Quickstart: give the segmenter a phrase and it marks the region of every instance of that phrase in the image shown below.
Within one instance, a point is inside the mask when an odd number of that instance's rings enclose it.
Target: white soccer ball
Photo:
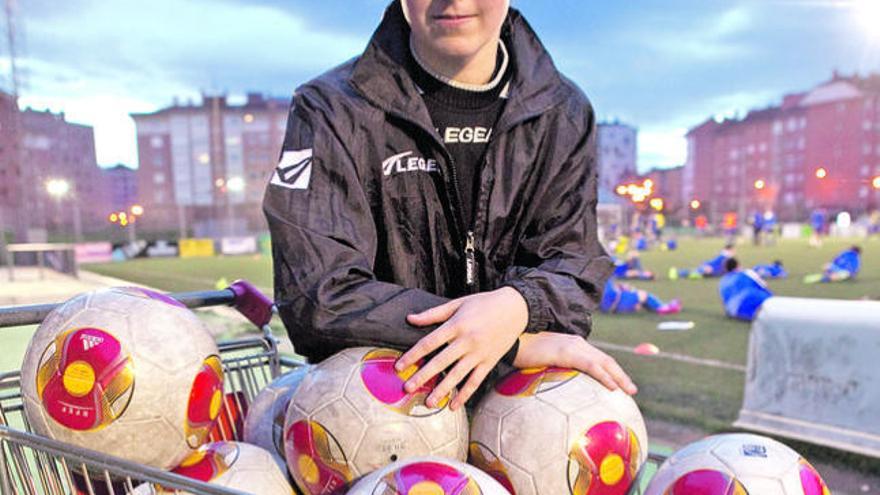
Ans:
[[[782,443],[766,437],[752,434],[724,434],[709,437],[690,444],[676,452],[662,464],[646,489],[646,495],[681,495],[697,493],[728,495],[745,495],[749,494],[770,495],[831,495],[819,473],[799,454]]]
[[[558,368],[539,368],[516,371],[499,380],[478,406],[473,414],[469,462],[491,475],[514,494],[521,495],[554,495],[564,493],[621,495],[627,493],[647,457],[647,434],[643,418],[634,400],[620,390],[612,392],[593,379],[577,371]]]
[[[467,418],[463,407],[454,412],[446,406],[448,399],[437,409],[426,408],[424,401],[437,382],[436,378],[411,394],[404,392],[403,383],[418,370],[417,365],[399,374],[392,367],[401,353],[391,350],[361,347],[344,350],[319,363],[310,371],[294,394],[288,409],[285,424],[285,445],[288,468],[301,491],[307,494],[330,493],[341,490],[355,479],[395,461],[426,455],[436,455],[464,461],[466,456],[468,432]]]
[[[184,460],[182,464],[173,470],[174,473],[196,480],[218,486],[260,495],[293,495],[293,488],[289,483],[285,474],[279,467],[269,452],[259,447],[245,443],[233,442],[215,442],[204,445]],[[177,493],[184,495],[188,493],[164,489],[157,485],[143,484],[134,491],[135,495],[151,495]]]
[[[434,456],[426,456],[395,462],[362,478],[348,491],[347,495],[425,494],[438,495],[509,495],[508,491],[489,475],[468,464]]]
[[[218,415],[223,401],[223,372],[217,346],[204,325],[191,311],[170,297],[140,288],[114,288],[78,295],[52,311],[35,332],[26,351],[22,367],[21,384],[25,412],[29,425],[36,433],[68,443],[163,469],[173,468],[204,442]]]
[[[271,453],[281,468],[286,471],[287,467],[284,455],[284,423],[288,405],[292,396],[310,369],[310,365],[303,365],[275,379],[258,394],[250,406],[244,422],[243,435],[243,440],[248,443],[256,445]]]

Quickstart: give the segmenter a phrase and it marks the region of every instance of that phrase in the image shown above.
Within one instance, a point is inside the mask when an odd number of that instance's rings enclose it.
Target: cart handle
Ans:
[[[242,280],[238,280],[229,287],[222,290],[173,293],[168,295],[190,308],[195,308],[226,305],[233,306],[250,321],[262,329],[268,323],[272,316],[274,309],[272,301],[249,282]],[[0,307],[0,328],[18,326],[38,324],[53,310],[62,303],[51,303]]]

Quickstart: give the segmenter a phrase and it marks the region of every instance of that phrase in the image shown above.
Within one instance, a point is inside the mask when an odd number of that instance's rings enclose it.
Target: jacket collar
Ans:
[[[430,117],[420,95],[405,68],[409,47],[410,28],[404,17],[399,0],[395,0],[386,10],[382,21],[374,33],[365,51],[355,64],[351,77],[351,84],[366,98],[387,111],[400,114],[432,128]],[[510,50],[513,66],[513,71],[507,104],[501,118],[504,122],[514,122],[543,112],[556,105],[568,96],[568,90],[548,53],[529,24],[516,9],[511,8],[502,30],[502,37]]]

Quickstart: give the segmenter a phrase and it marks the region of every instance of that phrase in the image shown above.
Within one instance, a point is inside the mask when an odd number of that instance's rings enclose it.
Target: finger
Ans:
[[[463,302],[463,298],[458,298],[416,314],[411,314],[407,316],[407,321],[411,324],[417,326],[426,326],[446,322],[456,312]]]
[[[596,362],[593,362],[582,370],[587,374],[598,381],[609,390],[613,391],[618,389],[618,385],[609,373],[605,369],[605,368]]]
[[[446,375],[439,385],[437,385],[429,396],[426,402],[427,406],[435,409],[444,399],[448,398],[453,389],[462,381],[466,378],[469,372],[474,368],[477,363],[475,359],[464,358],[459,360],[452,369]]]
[[[477,391],[479,387],[493,367],[481,364],[473,370],[464,386],[462,386],[458,393],[451,403],[450,408],[455,410],[463,406],[472,395]]]
[[[443,351],[436,355],[407,380],[404,386],[405,390],[410,393],[416,390],[433,377],[448,368],[460,358],[464,351],[460,347],[453,344],[446,347]]]
[[[615,359],[610,358],[609,362],[604,367],[605,371],[609,373],[619,387],[623,389],[627,394],[632,395],[636,394],[639,391],[637,387],[626,372],[623,369]]]
[[[451,340],[456,334],[456,327],[451,322],[443,325],[431,332],[420,340],[400,357],[395,364],[395,370],[400,372],[410,367],[429,354],[433,352]]]

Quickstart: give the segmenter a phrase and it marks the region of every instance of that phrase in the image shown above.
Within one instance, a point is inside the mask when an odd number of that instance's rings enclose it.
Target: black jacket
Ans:
[[[272,237],[276,304],[297,352],[316,362],[346,347],[371,344],[406,349],[431,330],[409,326],[404,317],[466,294],[510,285],[524,296],[529,310],[528,331],[554,331],[588,336],[591,328],[591,312],[597,307],[601,291],[613,265],[598,241],[596,223],[597,183],[594,112],[583,93],[556,70],[550,57],[528,24],[515,9],[511,9],[502,34],[515,64],[507,104],[493,131],[482,169],[472,225],[463,225],[455,167],[430,119],[422,98],[405,69],[409,31],[398,1],[392,3],[363,55],[300,87],[293,98],[281,162],[265,194],[264,207]]]

